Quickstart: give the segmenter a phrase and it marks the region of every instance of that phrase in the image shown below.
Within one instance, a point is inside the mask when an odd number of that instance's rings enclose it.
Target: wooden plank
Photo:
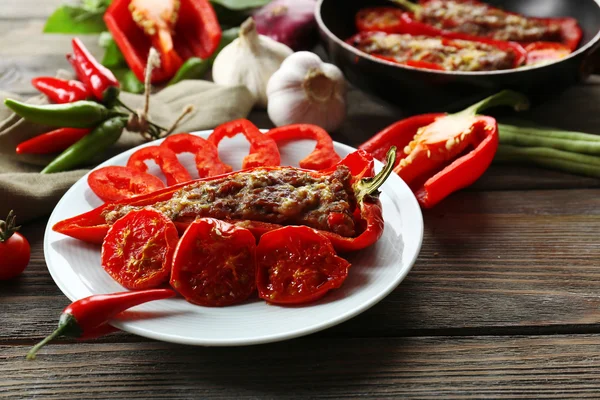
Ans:
[[[32,362],[23,360],[28,346],[0,346],[0,353],[6,362],[0,363],[0,398],[89,399],[141,398],[262,399],[322,399],[363,398],[376,399],[409,398],[430,399],[523,398],[566,399],[596,398],[600,387],[600,374],[597,367],[600,360],[600,335],[583,335],[577,336],[438,338],[358,339],[305,338],[281,343],[240,348],[204,348],[157,343],[50,345]]]
[[[496,332],[500,327],[509,332],[564,331],[567,325],[577,325],[580,332],[600,332],[600,274],[598,236],[600,229],[600,191],[596,190],[467,192],[457,193],[433,210],[424,212],[425,236],[421,253],[415,266],[403,283],[381,303],[350,321],[328,331],[323,335],[344,336],[405,336],[423,333],[440,334],[437,330],[455,335],[465,332]],[[39,338],[53,329],[60,311],[68,302],[51,280],[42,257],[42,222],[24,227],[24,232],[31,241],[34,256],[24,275],[14,283],[0,283],[1,312],[7,321],[0,333],[0,340]]]

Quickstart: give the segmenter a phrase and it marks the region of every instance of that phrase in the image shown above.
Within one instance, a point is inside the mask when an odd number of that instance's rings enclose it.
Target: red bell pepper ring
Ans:
[[[335,152],[333,141],[327,132],[319,126],[307,124],[293,124],[272,129],[265,134],[274,140],[278,143],[284,141],[303,139],[312,139],[317,141],[316,146],[313,152],[299,162],[299,166],[306,169],[319,170],[325,169],[335,165],[341,161],[341,157]]]
[[[331,232],[318,231],[331,241],[335,249],[342,252],[360,250],[373,244],[380,238],[383,233],[384,224],[381,203],[378,198],[377,189],[389,175],[394,167],[396,154],[395,149],[389,152],[386,165],[380,173],[374,176],[374,166],[373,157],[365,151],[359,150],[350,154],[339,163],[348,167],[353,177],[353,186],[358,204],[353,215],[362,229],[355,237],[344,237]],[[189,182],[176,185],[151,193],[133,198],[106,204],[83,214],[56,223],[52,229],[57,232],[91,243],[101,244],[110,227],[103,215],[119,206],[126,205],[135,207],[148,206],[169,200],[180,189],[190,184]],[[227,221],[250,230],[257,238],[269,231],[280,228],[282,225],[261,222],[244,220],[245,221]],[[182,234],[194,219],[175,220],[178,231]],[[327,170],[317,172],[306,170],[301,170],[311,174],[328,174],[335,170],[335,166]],[[196,181],[213,180],[224,176],[205,178]],[[285,167],[265,167],[276,169]]]
[[[276,166],[280,165],[280,154],[276,143],[272,138],[267,135],[262,133],[256,126],[246,119],[238,119],[221,125],[215,128],[215,129],[208,138],[208,141],[218,148],[219,143],[223,138],[227,137],[231,138],[240,133],[244,135],[250,144],[250,153],[243,159],[242,168],[246,169],[264,166]]]
[[[189,173],[179,161],[176,154],[166,147],[156,146],[149,146],[140,149],[133,153],[128,160],[127,167],[143,172],[147,172],[148,168],[145,161],[150,160],[154,160],[157,164],[165,176],[168,186],[174,185],[192,180]]]
[[[535,42],[526,46],[527,56],[527,64],[528,66],[544,64],[560,60],[570,55],[571,53],[571,49],[565,45],[553,42]]]
[[[92,130],[88,128],[60,128],[58,129],[44,133],[21,143],[16,148],[16,153],[21,154],[46,154],[64,151],[72,145],[77,142],[89,133]]]
[[[192,153],[195,158],[196,167],[200,178],[224,174],[232,171],[232,167],[224,163],[219,159],[218,150],[215,145],[203,138],[187,133],[180,133],[168,136],[161,144],[160,147],[165,147],[177,154],[188,152]]]
[[[441,29],[437,27],[420,22],[416,14],[418,8],[433,0],[420,0],[420,5],[415,4],[407,0],[391,0],[407,10],[401,18],[400,33],[421,34],[426,33],[434,35],[453,33],[457,34],[456,38],[469,38],[478,37],[477,35],[467,34],[459,32],[455,29],[458,25],[451,18],[443,22],[445,29]],[[550,18],[526,17],[528,20],[537,21],[545,25],[558,24],[560,28],[560,43],[565,45],[573,51],[576,50],[582,38],[583,33],[576,19],[570,17]],[[490,6],[486,4],[489,10],[514,15],[522,15]],[[481,6],[482,2],[475,0],[457,0],[460,2]],[[521,44],[525,45],[531,43],[527,41],[517,41]],[[478,36],[480,37],[491,37],[489,36]]]
[[[54,103],[60,104],[71,103],[76,101],[88,99],[91,95],[85,84],[79,81],[61,79],[53,77],[39,77],[32,79],[32,85],[45,95]]]
[[[528,101],[523,95],[509,90],[505,90],[480,102],[457,114],[428,114],[415,116],[398,122],[388,127],[360,146],[361,149],[369,152],[379,159],[390,146],[396,146],[405,151],[394,171],[410,186],[423,208],[431,208],[452,193],[472,184],[484,173],[491,163],[499,144],[498,127],[495,119],[477,114],[488,107],[502,105],[512,105],[518,110],[528,108]]]
[[[73,54],[66,57],[72,65],[80,81],[83,82],[96,99],[108,105],[113,105],[119,94],[119,90],[120,84],[112,72],[107,68],[97,61],[78,38],[73,38],[72,41]]]
[[[215,52],[219,44],[222,32],[215,13],[208,0],[179,0],[172,2],[171,8],[174,12],[166,22],[160,12],[156,13],[155,5],[150,2],[126,0],[114,0],[105,13],[103,18],[116,43],[123,54],[128,65],[140,81],[144,81],[144,73],[148,54],[151,46],[155,46],[161,57],[161,66],[153,70],[151,80],[154,83],[165,81],[173,77],[183,62],[192,57],[208,58]],[[156,31],[142,29],[134,19],[130,6],[142,26],[154,27]],[[175,3],[179,5],[178,11]]]

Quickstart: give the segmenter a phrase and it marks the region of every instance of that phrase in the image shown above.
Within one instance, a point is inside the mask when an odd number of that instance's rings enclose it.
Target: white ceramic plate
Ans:
[[[423,220],[417,201],[407,186],[396,174],[392,174],[382,188],[381,199],[384,211],[385,229],[383,236],[374,246],[350,255],[349,260],[352,264],[348,278],[340,288],[330,292],[318,302],[299,307],[286,307],[270,305],[257,298],[240,305],[221,308],[210,308],[193,305],[179,297],[147,303],[131,309],[123,319],[114,321],[113,325],[127,332],[158,340],[194,345],[213,346],[247,345],[278,341],[309,334],[336,325],[353,317],[374,305],[395,289],[408,273],[419,253],[423,234]],[[49,271],[58,286],[71,301],[95,294],[116,292],[125,290],[104,271],[100,264],[100,248],[54,232],[51,228],[55,223],[93,209],[102,203],[89,188],[86,175],[71,187],[56,206],[49,220],[44,239],[44,252]],[[249,146],[241,135],[220,143],[220,157],[235,168],[240,168],[241,159],[247,154]],[[307,140],[292,142],[281,147],[282,165],[298,165],[299,160],[312,151],[315,142]],[[98,166],[125,165],[128,158],[137,149],[131,149]],[[183,154],[181,162],[191,171],[195,171],[192,154]],[[343,157],[355,149],[335,142],[336,151]],[[157,166],[152,164],[150,172],[162,177]],[[198,135],[206,137],[210,132],[199,132]],[[375,169],[380,170],[383,164],[378,163]],[[157,144],[153,142],[139,147]]]

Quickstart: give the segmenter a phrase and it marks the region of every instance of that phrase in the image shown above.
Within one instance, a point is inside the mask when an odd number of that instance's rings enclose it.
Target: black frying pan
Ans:
[[[568,57],[552,64],[501,71],[483,72],[452,72],[418,69],[391,63],[373,58],[345,43],[346,39],[355,33],[354,18],[357,11],[364,7],[382,5],[391,6],[390,2],[383,0],[318,0],[316,16],[321,36],[331,60],[341,68],[348,80],[365,91],[415,112],[456,111],[502,89],[509,88],[526,93],[534,102],[541,102],[551,96],[558,94],[566,88],[586,78],[594,69],[600,58],[600,0],[486,0],[489,4],[530,16],[543,17],[571,16],[577,19],[584,32],[583,39],[578,49]]]

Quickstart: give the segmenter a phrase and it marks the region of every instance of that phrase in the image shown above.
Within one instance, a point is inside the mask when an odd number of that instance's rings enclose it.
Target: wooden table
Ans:
[[[425,234],[421,255],[405,281],[383,301],[365,313],[341,325],[307,337],[274,344],[232,348],[200,348],[163,343],[120,332],[85,344],[62,340],[44,349],[35,363],[24,360],[28,348],[54,329],[59,313],[69,302],[52,281],[45,264],[42,247],[45,218],[22,227],[32,246],[32,261],[21,279],[0,283],[0,398],[112,399],[123,398],[394,398],[599,398],[600,390],[600,181],[535,168],[494,166],[472,188],[453,195],[434,210],[424,212]],[[28,82],[34,75],[53,74],[57,67],[65,67],[63,54],[28,51],[30,41],[64,42],[65,54],[68,50],[68,37],[40,35],[43,21],[61,0],[2,0],[0,16],[0,89],[33,95]],[[527,114],[533,120],[562,128],[600,133],[599,80],[593,79]],[[355,146],[383,127],[404,115],[353,90],[350,95],[350,117],[336,139]],[[251,118],[264,127],[269,123],[264,113],[253,113]]]

